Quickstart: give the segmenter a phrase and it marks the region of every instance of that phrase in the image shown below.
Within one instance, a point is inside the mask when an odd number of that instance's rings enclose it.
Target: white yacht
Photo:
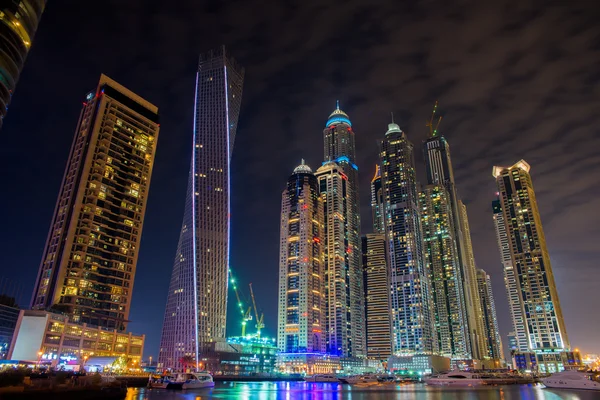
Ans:
[[[211,388],[215,386],[212,376],[206,372],[199,372],[197,373],[183,373],[177,374],[174,381],[171,381],[169,387],[173,386],[173,388],[177,388],[181,384],[181,389],[186,390],[194,389]]]
[[[486,384],[484,380],[480,375],[468,372],[458,371],[454,371],[431,376],[427,378],[423,378],[426,384],[432,386],[464,386],[468,387],[481,386]]]
[[[147,387],[149,388],[162,389],[166,389],[170,382],[174,381],[176,377],[170,376],[156,376],[150,375],[149,380]]]
[[[335,375],[331,374],[313,374],[315,375],[305,377],[304,380],[307,382],[340,382],[338,378]]]
[[[541,381],[547,388],[558,389],[576,389],[598,391],[600,392],[600,383],[592,379],[592,374],[588,373],[571,370],[566,370],[541,379]]]

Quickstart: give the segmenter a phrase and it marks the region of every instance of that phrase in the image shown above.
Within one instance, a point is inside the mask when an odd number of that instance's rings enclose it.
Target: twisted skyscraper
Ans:
[[[209,344],[225,338],[226,312],[229,258],[230,219],[230,164],[241,103],[244,70],[229,56],[224,46],[200,56],[200,60],[196,80],[193,131],[193,149],[183,222],[173,268],[164,320],[159,357],[159,366],[181,368],[181,357],[193,357],[197,361]]]

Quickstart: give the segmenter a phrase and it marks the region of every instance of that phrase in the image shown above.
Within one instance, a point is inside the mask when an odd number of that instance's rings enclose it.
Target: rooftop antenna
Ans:
[[[429,137],[436,137],[438,134],[438,129],[442,119],[442,116],[437,117],[437,121],[433,121],[436,119],[436,114],[438,106],[438,101],[436,100],[431,116],[430,120],[426,123],[426,127],[429,127]]]
[[[336,100],[336,109],[339,110],[340,109],[339,106],[339,100]]]
[[[301,165],[305,165],[305,161],[302,157],[301,161]]]
[[[393,124],[394,122],[394,116],[392,111],[391,113],[391,120]]]

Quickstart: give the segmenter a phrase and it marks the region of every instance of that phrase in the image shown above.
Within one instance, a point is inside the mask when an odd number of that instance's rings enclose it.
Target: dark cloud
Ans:
[[[590,301],[600,281],[594,270],[597,262],[600,215],[597,210],[600,133],[600,27],[596,22],[600,15],[593,2],[518,2],[359,1],[331,2],[190,1],[166,2],[133,0],[122,2],[112,0],[94,4],[87,2],[50,2],[2,132],[0,167],[5,177],[0,208],[3,220],[1,261],[3,273],[22,280],[28,291],[33,282],[79,111],[79,101],[102,71],[159,106],[162,114],[161,132],[134,294],[131,330],[148,333],[147,353],[156,355],[169,276],[181,221],[190,153],[193,84],[198,52],[224,43],[247,69],[243,103],[233,161],[232,266],[243,281],[252,282],[266,313],[267,332],[275,332],[280,194],[287,177],[303,157],[315,168],[322,158],[322,127],[338,98],[356,128],[361,184],[363,229],[370,231],[368,184],[378,155],[376,142],[385,133],[390,111],[416,145],[419,177],[425,178],[419,145],[426,135],[425,123],[435,100],[439,98],[444,119],[440,128],[451,144],[458,190],[468,206],[477,264],[492,275],[502,335],[511,329],[490,208],[496,189],[490,170],[494,164],[509,165],[524,157],[530,164],[571,342],[588,351],[600,351],[592,333],[600,330]],[[238,329],[231,317],[230,333]]]

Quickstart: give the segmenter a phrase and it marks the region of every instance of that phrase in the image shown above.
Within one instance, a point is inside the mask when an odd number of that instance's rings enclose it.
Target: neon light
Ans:
[[[341,156],[333,160],[333,162],[340,163],[344,162],[349,164],[353,169],[358,170],[358,168],[356,164],[352,163],[348,157],[346,156]],[[321,164],[324,165],[330,161],[326,161]]]
[[[197,277],[197,265],[196,242],[196,222],[195,185],[196,168],[195,163],[196,154],[194,149],[192,155],[192,183],[193,187],[191,192],[193,208],[193,213],[192,228],[193,239],[194,285],[195,333],[195,351],[196,369],[198,369],[199,351],[198,316],[198,308]],[[198,70],[196,80],[194,106],[194,119],[193,134],[194,148],[197,141],[197,133],[196,129],[197,125],[197,108],[198,86],[200,72]]]
[[[326,127],[330,127],[333,125],[340,124],[342,123],[347,125],[351,127],[352,126],[351,122],[348,118],[341,116],[334,116],[329,119],[326,124]]]

